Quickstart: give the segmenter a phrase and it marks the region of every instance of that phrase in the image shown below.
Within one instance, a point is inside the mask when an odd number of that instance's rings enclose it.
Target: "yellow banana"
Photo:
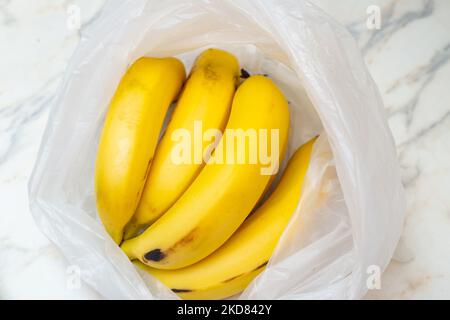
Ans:
[[[97,208],[101,219],[106,229],[115,242],[120,244],[123,234],[123,229],[131,218],[135,211],[141,195],[167,109],[178,94],[185,78],[184,66],[179,60],[172,58],[141,58],[132,65],[122,79],[110,104],[101,136],[97,154],[95,174],[95,185]]]
[[[126,241],[122,245],[123,251],[132,259],[138,259],[152,267],[167,269],[175,269],[185,267],[198,261],[210,254],[225,242],[241,224],[253,208],[265,189],[274,172],[264,172],[267,166],[261,159],[261,153],[266,146],[269,150],[268,154],[274,155],[278,164],[287,142],[289,125],[289,112],[287,102],[283,95],[270,79],[262,76],[252,76],[243,82],[236,92],[233,102],[229,121],[224,135],[214,152],[213,161],[207,163],[194,182],[172,207],[143,233],[137,237]],[[266,132],[267,144],[262,137]],[[259,150],[260,158],[255,160]],[[238,137],[244,137],[245,143]]]
[[[272,194],[264,204],[252,214],[223,246],[200,262],[185,268],[177,270],[162,270],[151,268],[139,262],[135,262],[136,266],[143,269],[169,287],[183,299],[220,299],[232,296],[244,290],[247,286],[264,268],[297,206],[301,195],[303,183],[310,160],[314,139],[297,150],[291,158],[281,180]]]
[[[137,211],[125,230],[125,240],[135,236],[140,229],[158,219],[183,193],[189,186],[203,167],[203,152],[208,146],[208,140],[200,144],[200,159],[195,159],[192,155],[187,163],[178,163],[172,160],[172,154],[175,150],[177,142],[172,139],[177,130],[185,130],[191,137],[195,136],[196,127],[200,122],[202,130],[216,129],[223,130],[227,122],[235,89],[239,75],[239,65],[237,59],[232,55],[224,51],[215,49],[208,49],[199,56],[181,94],[165,133],[158,146]],[[192,150],[190,154],[194,155],[197,150]]]

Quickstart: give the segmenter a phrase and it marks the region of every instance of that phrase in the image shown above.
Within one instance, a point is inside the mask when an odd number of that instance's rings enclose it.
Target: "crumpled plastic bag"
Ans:
[[[402,229],[405,206],[395,149],[379,93],[350,34],[340,25],[309,2],[295,0],[273,1],[227,0],[205,1],[115,0],[109,2],[96,23],[87,29],[67,69],[67,73],[54,101],[42,145],[29,187],[29,194],[31,211],[39,227],[61,250],[71,264],[79,267],[83,280],[108,299],[150,299],[177,298],[172,292],[150,276],[139,273],[105,232],[97,216],[94,193],[94,166],[99,135],[109,102],[123,74],[132,62],[142,56],[176,56],[183,60],[188,71],[198,53],[209,47],[222,48],[235,54],[244,68],[251,73],[268,74],[280,87],[290,102],[291,126],[288,157],[299,146],[315,135],[322,133],[315,146],[302,198],[265,271],[257,277],[238,298],[247,299],[359,299],[367,292],[371,270],[383,271],[391,258]]]

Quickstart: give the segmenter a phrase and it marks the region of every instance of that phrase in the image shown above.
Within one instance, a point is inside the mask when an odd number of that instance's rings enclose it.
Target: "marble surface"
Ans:
[[[318,5],[349,28],[360,47],[370,71],[380,89],[397,147],[407,199],[407,215],[403,234],[394,258],[383,275],[381,289],[369,291],[367,299],[450,299],[450,291],[450,165],[450,2],[446,0],[313,0]],[[59,250],[48,241],[36,227],[28,209],[27,184],[38,150],[49,112],[49,104],[60,82],[66,66],[80,39],[79,30],[73,20],[74,9],[80,8],[80,29],[94,22],[102,8],[104,0],[79,0],[75,1],[49,0],[0,0],[0,127],[0,299],[96,299],[101,297],[83,282],[80,287],[71,285],[71,270]],[[368,28],[367,21],[379,7],[381,15],[380,29]]]

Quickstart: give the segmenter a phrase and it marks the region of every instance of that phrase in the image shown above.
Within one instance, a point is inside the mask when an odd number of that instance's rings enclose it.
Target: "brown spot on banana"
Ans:
[[[237,275],[227,279],[221,282],[225,283],[229,282],[238,278],[246,274],[247,273],[244,273]]]
[[[160,261],[165,258],[165,254],[159,249],[155,249],[150,251],[144,255],[144,260],[149,261],[156,261],[156,262]]]
[[[238,278],[246,275],[250,273],[258,270],[266,266],[268,262],[269,261],[267,261],[262,264],[254,269],[250,271],[242,273],[227,279],[221,282],[225,283],[229,282]]]
[[[211,81],[217,81],[219,79],[218,75],[212,66],[208,64],[204,68],[205,78]]]
[[[194,228],[182,238],[175,243],[168,251],[172,251],[173,250],[179,246],[182,246],[188,244],[194,240],[196,234],[197,228]]]
[[[180,289],[172,288],[171,290],[175,293],[186,293],[191,292],[194,290],[186,289]]]
[[[138,204],[141,198],[144,187],[149,174],[151,165],[153,158],[152,156],[148,161],[145,173],[143,179],[143,184],[141,188],[140,188],[136,194],[136,198]]]
[[[253,270],[250,272],[252,272],[264,267],[268,264],[268,261],[265,261],[265,262]]]
[[[195,239],[197,228],[195,228],[192,230],[182,238],[176,242],[173,246],[168,249],[164,251],[158,248],[152,250],[148,252],[144,255],[144,260],[147,261],[153,261],[158,262],[162,260],[168,256],[171,252],[175,251],[177,247],[183,246],[190,243],[191,242]]]
[[[244,69],[242,67],[241,72],[240,78],[245,79],[249,78],[250,77],[250,73]]]
[[[144,183],[145,185],[145,181],[146,181],[150,171],[151,165],[153,158],[154,157],[151,157],[148,162],[147,165],[147,166],[144,177],[143,178]]]

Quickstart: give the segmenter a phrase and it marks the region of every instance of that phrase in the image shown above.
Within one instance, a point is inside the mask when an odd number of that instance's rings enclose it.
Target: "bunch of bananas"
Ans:
[[[314,141],[310,141],[295,152],[275,189],[265,202],[261,202],[278,169],[278,164],[268,173],[263,173],[268,161],[260,155],[269,153],[275,156],[276,164],[281,163],[288,142],[289,114],[287,101],[281,92],[268,77],[260,75],[248,76],[241,83],[239,62],[232,54],[216,49],[208,49],[197,58],[187,80],[183,64],[175,58],[141,58],[130,67],[122,79],[110,104],[101,136],[96,163],[95,186],[98,213],[107,232],[137,266],[157,278],[184,299],[218,299],[232,296],[242,291],[265,267],[282,233],[298,204]],[[160,133],[169,107],[175,100],[177,104],[160,139]],[[240,137],[237,133],[243,134],[243,143],[235,143]],[[179,142],[181,138],[189,142],[187,147]],[[255,147],[251,142],[254,137],[259,144]],[[205,134],[198,134],[198,123]],[[267,132],[276,132],[268,137]]]

